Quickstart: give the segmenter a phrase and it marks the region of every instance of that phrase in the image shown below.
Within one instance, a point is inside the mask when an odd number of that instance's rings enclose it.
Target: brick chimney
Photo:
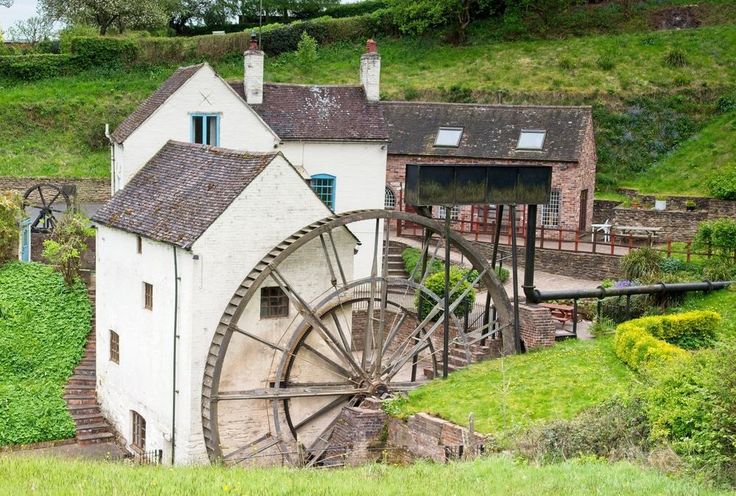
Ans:
[[[361,56],[360,65],[360,81],[365,90],[366,96],[369,101],[379,101],[380,95],[380,56],[377,51],[377,43],[372,39],[368,39],[366,45],[366,52]]]
[[[263,100],[263,93],[264,53],[259,49],[257,37],[254,32],[251,36],[249,49],[244,52],[244,90],[246,102],[250,104],[262,104]]]

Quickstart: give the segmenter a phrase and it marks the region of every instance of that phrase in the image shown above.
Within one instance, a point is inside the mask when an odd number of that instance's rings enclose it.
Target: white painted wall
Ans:
[[[296,231],[330,213],[286,160],[278,156],[246,189],[193,246],[191,252],[178,250],[179,290],[179,335],[177,363],[177,402],[176,463],[193,463],[207,461],[201,427],[201,385],[206,357],[214,330],[233,293],[251,269],[269,250]],[[136,236],[100,225],[97,237],[97,283],[98,395],[104,412],[124,437],[130,441],[131,429],[130,410],[137,410],[147,420],[147,449],[165,449],[165,460],[170,459],[172,380],[173,332],[173,246],[144,239],[143,254],[136,254]],[[286,272],[296,279],[308,279],[311,288],[318,292],[330,285],[323,259],[308,257]],[[120,334],[120,365],[109,362],[109,328]],[[143,281],[154,284],[154,311],[143,310]],[[356,242],[352,235],[336,239],[347,262]],[[346,268],[348,278],[350,266],[348,261]]]
[[[121,189],[168,140],[191,142],[191,113],[220,113],[220,147],[260,152],[272,152],[279,139],[259,117],[232,89],[226,82],[221,79],[209,65],[205,65],[181,87],[120,145],[115,148],[115,170],[120,170],[119,180],[115,181],[117,188]]]
[[[283,143],[280,149],[291,163],[303,166],[310,175],[329,174],[336,177],[335,212],[342,212],[360,209],[384,209],[384,198],[386,175],[387,148],[385,143],[369,142],[338,143],[330,142],[289,141]],[[365,221],[351,225],[351,230],[360,240],[362,244],[355,261],[355,277],[367,277],[370,273],[373,255],[373,247],[375,231],[375,221]],[[379,228],[379,249],[381,245],[382,228]]]

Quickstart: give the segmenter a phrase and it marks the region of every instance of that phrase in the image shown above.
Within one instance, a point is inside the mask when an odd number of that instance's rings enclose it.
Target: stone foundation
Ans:
[[[47,177],[22,177],[0,176],[0,191],[13,191],[22,195],[29,188],[40,183],[48,183],[60,186],[63,185],[76,185],[77,189],[77,203],[103,203],[110,199],[111,195],[111,187],[110,180],[106,178],[69,178]]]

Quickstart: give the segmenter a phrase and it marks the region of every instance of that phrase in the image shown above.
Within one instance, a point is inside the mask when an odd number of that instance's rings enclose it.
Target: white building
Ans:
[[[361,60],[361,86],[312,86],[263,83],[263,53],[253,46],[245,54],[245,81],[227,83],[206,63],[179,69],[111,134],[113,198],[93,218],[97,225],[97,392],[103,412],[132,450],[164,450],[164,459],[184,463],[206,461],[200,411],[204,362],[216,326],[231,296],[247,274],[268,251],[297,230],[336,211],[384,207],[387,132],[378,98],[379,57],[371,45]],[[349,275],[367,275],[370,271],[370,255],[358,245],[372,245],[376,225],[370,222],[356,225],[335,239]],[[287,267],[305,297],[315,297],[331,286],[322,260],[306,259]],[[256,319],[256,326],[266,337],[283,329],[283,319]],[[245,313],[258,316],[258,307]]]

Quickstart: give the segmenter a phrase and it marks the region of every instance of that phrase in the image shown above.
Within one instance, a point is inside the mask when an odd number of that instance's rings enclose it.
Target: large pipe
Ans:
[[[176,246],[173,246],[173,259],[174,281],[174,305],[173,328],[173,352],[172,375],[172,416],[171,439],[172,450],[171,453],[171,461],[172,467],[175,463],[176,435],[176,402],[178,390],[176,386],[177,370],[177,350],[178,328],[178,281],[179,277],[178,273],[177,252]]]
[[[534,288],[534,277],[536,234],[537,206],[536,204],[529,204],[527,211],[527,228],[526,241],[525,264],[524,282],[523,287],[525,294],[527,293],[527,288]]]
[[[675,293],[680,292],[703,291],[708,291],[725,288],[732,284],[736,283],[736,281],[704,281],[700,282],[680,283],[673,283],[669,284],[663,283],[641,286],[634,286],[618,288],[607,288],[599,287],[592,289],[560,290],[561,291],[541,291],[532,287],[524,287],[524,291],[528,302],[533,303],[538,303],[546,301],[562,299],[597,298],[601,299],[607,297],[640,294]]]

